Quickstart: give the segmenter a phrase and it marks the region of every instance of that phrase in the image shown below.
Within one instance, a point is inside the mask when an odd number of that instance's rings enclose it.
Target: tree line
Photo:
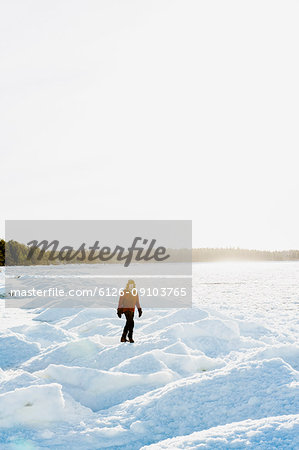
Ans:
[[[270,251],[252,250],[236,248],[198,248],[192,250],[192,262],[199,262],[235,261],[295,261],[299,260],[299,250],[277,251]],[[70,264],[102,263],[98,260],[94,261],[88,261],[87,258],[83,261],[74,257],[71,261],[58,259],[52,261],[50,257],[51,251],[45,251],[42,255],[40,249],[36,247],[36,250],[28,261],[28,254],[31,248],[14,240],[6,242],[2,239],[0,242],[0,266],[9,265],[7,266],[22,265],[38,265],[63,264],[72,263]],[[181,250],[167,249],[171,256],[171,261],[190,261],[190,251],[182,249]],[[113,263],[118,262],[113,259],[109,262]]]

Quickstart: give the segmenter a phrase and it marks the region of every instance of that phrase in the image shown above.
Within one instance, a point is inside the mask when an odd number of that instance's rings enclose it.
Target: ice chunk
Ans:
[[[35,427],[44,425],[50,422],[59,422],[65,420],[64,410],[65,404],[60,385],[54,383],[50,385],[30,386],[25,388],[15,389],[15,391],[0,394],[0,427],[31,426]]]

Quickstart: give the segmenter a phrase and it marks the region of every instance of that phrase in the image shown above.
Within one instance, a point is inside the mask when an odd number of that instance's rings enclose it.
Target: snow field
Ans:
[[[0,449],[31,448],[69,448],[76,449],[115,448],[119,449],[162,448],[180,449],[185,448],[298,448],[299,375],[298,321],[291,306],[297,302],[295,290],[288,294],[289,308],[282,309],[284,302],[258,306],[261,280],[257,282],[254,308],[247,304],[247,316],[238,296],[240,284],[213,287],[213,277],[205,273],[204,298],[197,296],[192,309],[170,310],[145,310],[141,319],[135,318],[135,344],[119,343],[123,322],[112,309],[58,309],[20,311],[23,321],[18,320],[18,311],[7,308],[3,310],[0,337]],[[218,295],[225,300],[220,306]],[[247,290],[253,296],[251,283]],[[250,269],[248,278],[255,277]],[[194,290],[201,292],[197,283]],[[275,287],[281,293],[281,285]],[[236,298],[229,303],[229,297]]]

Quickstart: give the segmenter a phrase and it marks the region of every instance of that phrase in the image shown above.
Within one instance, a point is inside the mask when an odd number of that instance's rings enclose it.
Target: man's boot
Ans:
[[[132,335],[130,335],[128,336],[129,340],[130,343],[134,343],[134,341]]]
[[[123,334],[121,337],[121,342],[127,342],[126,335]]]

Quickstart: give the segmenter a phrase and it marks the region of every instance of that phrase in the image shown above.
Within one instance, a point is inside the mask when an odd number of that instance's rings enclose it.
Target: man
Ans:
[[[140,318],[142,314],[142,310],[140,306],[138,294],[136,288],[135,282],[132,280],[128,280],[126,288],[120,297],[117,312],[118,317],[121,318],[122,313],[124,313],[126,318],[126,323],[121,338],[121,342],[127,342],[134,343],[133,336],[134,321],[134,317],[135,307],[137,307],[139,316]],[[126,339],[128,334],[128,340]]]

